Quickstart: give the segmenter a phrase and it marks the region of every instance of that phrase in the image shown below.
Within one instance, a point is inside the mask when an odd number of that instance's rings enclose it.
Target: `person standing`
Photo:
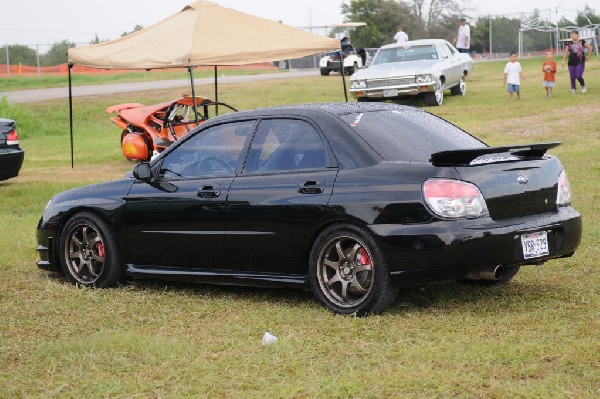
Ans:
[[[470,27],[466,22],[465,18],[461,18],[459,23],[460,23],[457,36],[453,42],[460,53],[468,53],[470,46]]]
[[[514,52],[510,52],[510,61],[506,65],[504,72],[504,83],[507,87],[507,91],[509,94],[510,99],[512,99],[515,92],[517,95],[517,99],[520,99],[520,80],[525,78],[524,77],[520,63],[517,60],[517,54]]]
[[[398,30],[394,37],[397,43],[402,43],[410,40],[408,36],[407,33],[405,33],[402,27],[398,27]]]
[[[542,66],[542,70],[544,74],[543,81],[543,86],[545,87],[547,99],[552,99],[552,94],[553,88],[555,85],[555,75],[557,68],[556,62],[553,60],[554,54],[550,49],[546,53],[546,59]]]
[[[584,49],[588,49],[587,56],[588,62],[592,55],[592,46],[584,40],[580,40],[578,31],[571,31],[571,41],[569,41],[565,47],[562,60],[562,66],[564,67],[568,55],[568,66],[570,77],[572,94],[576,94],[577,91],[576,86],[576,81],[579,81],[582,93],[586,93],[587,89],[583,77],[585,66],[586,57]]]

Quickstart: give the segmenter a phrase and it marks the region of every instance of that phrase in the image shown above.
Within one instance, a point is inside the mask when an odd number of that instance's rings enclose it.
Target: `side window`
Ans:
[[[234,173],[244,156],[245,144],[253,129],[256,121],[246,121],[223,124],[209,128],[198,133],[184,142],[163,158],[160,170],[160,175],[167,178],[211,176]]]
[[[325,147],[319,134],[310,124],[302,120],[286,119],[273,119],[262,121],[252,144],[245,169],[246,173],[278,171],[292,171],[306,169],[323,168],[327,166],[327,159]]]
[[[453,56],[454,52],[454,50],[448,45],[446,44],[442,47],[444,48],[446,53],[449,58]]]

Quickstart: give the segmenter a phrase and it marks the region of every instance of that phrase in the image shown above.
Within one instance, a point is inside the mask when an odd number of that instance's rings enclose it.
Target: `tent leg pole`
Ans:
[[[195,89],[194,81],[193,76],[193,68],[195,67],[189,66],[188,65],[188,70],[190,75],[191,87],[192,91],[193,103],[193,107],[195,118],[195,122],[197,125],[198,121],[198,114],[196,102]]]
[[[72,79],[71,70],[74,64],[68,63],[68,76],[69,98],[69,117],[70,139],[71,161],[71,168],[74,169],[74,156],[73,133],[73,120],[72,97]]]
[[[217,103],[215,106],[215,111],[217,116],[219,115],[218,102],[218,91],[217,72],[218,66],[215,65],[214,68],[214,77],[215,97],[215,103]]]
[[[346,84],[345,78],[344,63],[344,54],[340,52],[341,72],[343,87],[344,90],[345,102],[348,102],[348,98]]]

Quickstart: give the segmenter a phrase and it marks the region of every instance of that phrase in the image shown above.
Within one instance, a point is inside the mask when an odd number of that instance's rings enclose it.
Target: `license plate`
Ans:
[[[382,91],[384,92],[383,93],[384,97],[394,97],[398,96],[398,90],[396,89],[386,89]]]
[[[527,259],[539,257],[549,254],[547,234],[546,231],[534,233],[521,235],[521,240],[524,258]]]

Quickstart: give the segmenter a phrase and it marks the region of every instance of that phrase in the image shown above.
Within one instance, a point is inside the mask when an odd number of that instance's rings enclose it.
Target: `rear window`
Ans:
[[[418,109],[399,109],[341,115],[341,119],[353,129],[377,152],[387,161],[429,162],[431,154],[438,152],[463,149],[488,147],[485,144],[468,133],[446,121],[434,115]]]

